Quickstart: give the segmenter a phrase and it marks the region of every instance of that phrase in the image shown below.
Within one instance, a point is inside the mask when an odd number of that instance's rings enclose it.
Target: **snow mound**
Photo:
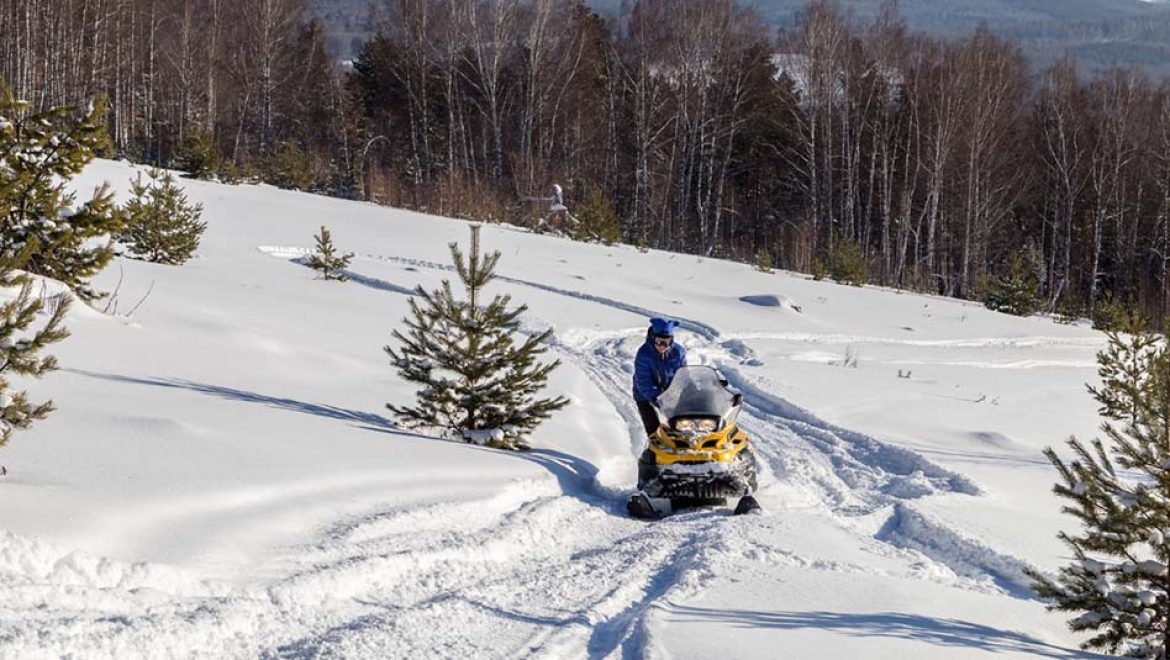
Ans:
[[[741,340],[736,339],[732,339],[720,343],[720,346],[729,353],[739,358],[748,358],[755,357],[755,351]]]
[[[929,558],[949,568],[958,575],[978,580],[990,580],[999,588],[1011,595],[1020,598],[1032,598],[1031,580],[1024,572],[1025,564],[1017,558],[1002,554],[975,540],[964,537],[940,523],[930,520],[920,512],[903,503],[896,503],[891,516],[876,535],[877,539],[898,547],[917,551]]]
[[[774,295],[746,295],[739,298],[740,301],[757,306],[768,307],[779,307],[783,305],[780,298]]]
[[[792,300],[782,295],[768,294],[762,294],[758,295],[746,295],[739,297],[739,301],[756,306],[772,308],[773,307],[781,307],[792,310],[799,313],[802,311],[800,307],[792,302]]]
[[[257,250],[263,253],[274,257],[288,259],[294,259],[304,257],[311,254],[312,250],[303,247],[293,246],[262,246],[257,246]]]
[[[38,539],[21,536],[0,528],[0,587],[7,588],[22,586],[78,587],[124,590],[149,589],[181,597],[214,597],[229,594],[230,588],[170,567],[144,562],[128,563],[90,555],[74,550],[66,550]]]

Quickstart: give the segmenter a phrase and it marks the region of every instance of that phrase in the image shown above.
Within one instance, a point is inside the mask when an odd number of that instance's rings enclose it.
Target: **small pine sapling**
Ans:
[[[857,244],[844,237],[838,237],[829,253],[828,266],[828,274],[835,282],[859,287],[864,285],[867,279],[865,258]]]
[[[579,222],[573,233],[573,237],[577,240],[590,241],[597,241],[607,245],[612,245],[621,240],[621,229],[609,198],[605,194],[598,186],[589,186],[586,191],[585,200],[576,208],[576,217]]]
[[[312,186],[313,178],[309,159],[304,150],[294,142],[280,142],[273,147],[261,166],[262,177],[265,182],[284,189],[301,190],[307,190]]]
[[[343,271],[347,268],[353,256],[352,252],[339,255],[333,245],[330,232],[325,226],[321,226],[320,232],[316,237],[316,251],[305,261],[305,265],[322,273],[321,278],[327,280],[347,281],[348,277]]]
[[[1008,262],[1006,271],[998,277],[993,277],[988,284],[985,302],[986,308],[1018,316],[1029,316],[1039,310],[1043,303],[1039,296],[1040,280],[1034,258],[1030,252],[1012,254]]]
[[[211,135],[201,130],[196,129],[189,132],[177,149],[174,161],[175,167],[185,173],[187,177],[206,180],[214,179],[221,166],[222,160]]]
[[[1108,292],[1092,306],[1091,317],[1093,328],[1107,332],[1119,330],[1125,328],[1127,323],[1132,322],[1138,306],[1127,301],[1121,296]]]
[[[70,333],[61,326],[71,301],[62,296],[51,299],[55,305],[42,326],[37,330],[31,329],[46,306],[46,302],[33,294],[33,278],[16,269],[25,264],[35,249],[35,243],[29,245],[18,257],[0,253],[0,294],[5,297],[15,289],[15,295],[0,306],[0,448],[6,444],[15,430],[29,428],[32,422],[43,419],[55,408],[51,401],[35,404],[30,402],[26,391],[15,391],[8,377],[12,375],[38,377],[57,368],[57,361],[51,356],[40,357],[40,353],[50,344],[63,340]]]
[[[444,280],[439,289],[429,292],[419,287],[410,302],[411,316],[404,319],[405,330],[392,332],[400,347],[385,347],[393,365],[404,379],[421,385],[415,406],[386,405],[407,428],[442,428],[468,442],[506,449],[527,449],[527,435],[569,401],[564,397],[540,398],[536,396],[560,361],[541,363],[536,359],[548,349],[543,345],[553,330],[532,334],[517,346],[513,338],[520,326],[519,318],[528,308],[524,305],[509,309],[510,297],[497,295],[487,305],[482,304],[483,290],[492,280],[501,253],[479,254],[479,227],[472,227],[471,251],[468,259],[454,242],[449,247],[467,299],[457,300],[449,281]]]
[[[1049,609],[1078,614],[1068,623],[1072,630],[1093,633],[1082,647],[1124,653],[1129,657],[1164,660],[1170,645],[1170,421],[1170,350],[1164,337],[1143,331],[1137,320],[1122,331],[1109,333],[1109,346],[1097,356],[1102,386],[1089,388],[1107,421],[1101,426],[1108,442],[1096,439],[1087,445],[1074,437],[1067,442],[1075,457],[1067,463],[1050,448],[1044,452],[1062,479],[1052,490],[1067,503],[1062,509],[1081,523],[1076,533],[1060,532],[1059,537],[1075,556],[1073,562],[1059,569],[1058,576],[1048,576],[1032,568],[1028,572],[1038,595],[1051,601]]]
[[[118,237],[133,256],[155,263],[179,265],[191,258],[198,246],[207,223],[201,222],[202,205],[189,203],[183,189],[176,184],[173,174],[151,169],[149,173],[150,182],[144,182],[141,175],[131,183],[131,198],[122,209],[127,225]]]
[[[761,248],[756,255],[756,260],[755,269],[761,272],[770,274],[774,272],[772,258],[770,252]]]

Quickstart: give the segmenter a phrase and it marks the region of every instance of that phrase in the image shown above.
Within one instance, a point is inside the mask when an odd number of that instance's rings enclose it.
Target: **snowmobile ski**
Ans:
[[[734,515],[740,515],[752,513],[761,513],[762,509],[757,500],[751,495],[746,495],[740,499],[734,511]]]
[[[631,496],[627,502],[627,512],[634,518],[650,520],[662,518],[672,513],[671,503],[669,499],[661,498],[650,498],[645,493],[637,492]]]

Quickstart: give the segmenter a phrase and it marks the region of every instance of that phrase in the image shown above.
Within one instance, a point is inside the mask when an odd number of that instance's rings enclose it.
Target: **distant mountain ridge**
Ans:
[[[898,9],[910,29],[940,36],[962,36],[985,24],[996,34],[1019,41],[1035,67],[1044,67],[1069,54],[1075,57],[1083,71],[1092,72],[1114,67],[1139,66],[1157,77],[1170,77],[1170,0],[899,0]],[[803,0],[754,0],[749,3],[771,24],[782,26],[793,24],[796,14],[807,3]],[[884,0],[849,0],[839,4],[860,21],[874,17]]]
[[[961,36],[985,24],[996,34],[1018,40],[1035,65],[1042,68],[1070,53],[1087,72],[1099,71],[1112,66],[1140,66],[1156,77],[1170,77],[1170,0],[901,0],[897,7],[911,29],[941,36]],[[349,58],[355,56],[361,43],[377,31],[368,0],[312,0],[314,10],[330,29],[332,50],[340,57]],[[778,27],[792,25],[799,10],[807,4],[807,0],[750,0],[743,3],[754,7],[767,22]],[[842,0],[839,6],[862,22],[876,15],[884,0]],[[623,5],[633,5],[632,0],[588,0],[598,11],[617,13]]]
[[[1166,13],[1168,6],[1166,0],[1151,2],[1141,0],[901,0],[897,6],[910,27],[935,32],[968,31],[985,21],[991,28],[1010,28],[1022,24],[1041,22],[1093,22]],[[768,21],[779,24],[790,22],[792,16],[806,3],[801,0],[756,0],[748,3],[756,7]],[[863,16],[876,14],[883,0],[851,0],[840,3],[842,8]]]

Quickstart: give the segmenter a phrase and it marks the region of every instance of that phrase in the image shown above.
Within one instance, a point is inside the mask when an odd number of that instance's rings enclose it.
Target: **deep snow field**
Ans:
[[[37,400],[52,398],[60,409],[0,450],[8,475],[0,478],[0,658],[398,658],[965,658],[1084,657],[1059,616],[1032,598],[1021,570],[1028,563],[1053,571],[1067,558],[1056,531],[1073,524],[1049,490],[1057,477],[1040,452],[1072,435],[1093,436],[1099,420],[1084,384],[1096,379],[1094,357],[1105,338],[1088,328],[993,313],[973,303],[755,271],[748,265],[620,246],[587,245],[501,226],[484,227],[483,247],[503,253],[494,290],[529,305],[526,328],[556,328],[549,355],[563,360],[547,388],[573,402],[534,435],[535,451],[513,455],[397,430],[383,404],[413,399],[383,352],[415,286],[435,287],[451,273],[447,243],[469,239],[465,222],[270,188],[182,181],[209,224],[196,258],[179,268],[118,259],[95,282],[117,296],[108,313],[76,304],[69,316],[70,339],[52,347],[63,368],[39,381],[18,381]],[[680,318],[691,362],[717,365],[747,397],[741,424],[752,436],[761,462],[761,516],[732,517],[727,510],[697,510],[649,524],[624,517],[641,427],[629,395],[633,356],[651,314]],[[324,223],[340,249],[354,251],[349,283],[323,282],[297,262]],[[83,192],[106,179],[124,194],[135,168],[99,160],[76,180]]]

